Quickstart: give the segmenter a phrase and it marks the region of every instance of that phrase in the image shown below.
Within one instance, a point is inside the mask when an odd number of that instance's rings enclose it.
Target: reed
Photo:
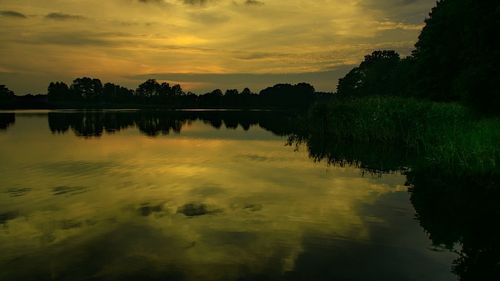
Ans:
[[[500,118],[479,116],[467,107],[454,103],[442,103],[398,97],[381,97],[376,96],[356,99],[339,99],[328,103],[316,104],[309,111],[306,124],[308,133],[327,139],[331,143],[341,143],[371,145],[375,147],[382,145],[400,147],[415,152],[418,156],[419,165],[445,167],[451,171],[467,171],[485,173],[499,173],[498,163],[500,159]]]

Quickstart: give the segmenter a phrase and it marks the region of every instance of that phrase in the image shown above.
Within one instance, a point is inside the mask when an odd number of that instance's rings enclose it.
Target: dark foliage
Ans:
[[[14,92],[9,89],[4,85],[0,85],[0,101],[10,101],[14,99]]]
[[[98,99],[102,94],[102,90],[103,86],[100,80],[87,77],[79,78],[74,80],[70,88],[70,90],[77,99],[81,99],[89,101],[93,101]]]
[[[500,60],[500,37],[497,33],[500,29],[500,2],[496,0],[444,0],[437,2],[437,6],[433,8],[420,35],[415,49],[410,57],[400,60],[398,54],[393,51],[377,51],[365,57],[365,61],[351,71],[339,81],[338,92],[339,96],[346,97],[376,95],[387,95],[410,96],[444,102],[458,101],[471,106],[485,113],[500,113],[500,90],[498,86],[500,79],[500,71],[498,67]]]
[[[171,85],[165,82],[161,83],[154,79],[149,79],[138,86],[135,91],[112,83],[103,84],[99,79],[84,77],[75,79],[69,86],[63,82],[52,82],[48,85],[46,100],[42,97],[26,96],[18,96],[14,100],[14,94],[6,88],[2,88],[5,93],[1,95],[3,100],[10,96],[14,101],[11,107],[24,108],[30,107],[39,108],[111,108],[115,107],[126,108],[250,108],[286,108],[299,109],[308,107],[313,102],[331,98],[332,93],[316,93],[313,86],[306,83],[300,83],[295,85],[287,84],[280,84],[264,89],[258,94],[252,92],[249,88],[245,88],[241,93],[236,89],[229,89],[224,92],[219,88],[205,94],[197,95],[191,92],[184,92],[180,85]]]
[[[48,97],[49,101],[58,101],[71,100],[75,99],[72,94],[72,93],[67,85],[63,82],[51,82],[48,87],[47,92]]]
[[[315,91],[314,87],[308,84],[304,83],[300,83],[296,85],[284,84],[278,84],[272,87],[267,88],[261,91],[260,94],[264,104],[266,104],[277,107],[301,107],[309,105],[313,100],[314,95]]]
[[[443,247],[451,250],[459,248],[459,258],[454,261],[453,270],[462,281],[475,280],[497,280],[500,276],[500,243],[498,239],[500,232],[500,227],[496,222],[500,217],[500,210],[497,200],[500,195],[498,187],[500,180],[499,174],[492,173],[479,175],[466,173],[458,174],[451,174],[436,167],[422,169],[417,167],[414,171],[408,173],[408,184],[410,185],[411,201],[416,210],[418,219],[421,225],[426,231],[436,247]]]
[[[344,78],[340,79],[337,89],[338,93],[344,96],[351,96],[380,95],[395,95],[399,89],[396,86],[394,82],[398,80],[397,73],[398,68],[401,61],[399,54],[394,51],[376,51],[369,55],[365,56],[365,60],[360,65],[349,72]]]
[[[500,217],[500,208],[498,202],[500,194],[500,171],[497,164],[500,159],[498,144],[499,134],[492,128],[498,128],[498,123],[490,124],[493,120],[474,121],[467,125],[471,117],[456,105],[432,102],[414,101],[415,104],[404,105],[393,101],[409,99],[395,98],[388,106],[360,103],[370,101],[370,97],[361,99],[339,102],[334,110],[317,106],[311,109],[314,119],[307,122],[309,128],[303,132],[295,132],[289,138],[289,144],[306,147],[311,159],[338,166],[355,166],[361,168],[364,173],[377,174],[401,172],[406,176],[412,203],[416,212],[416,218],[431,240],[435,249],[453,251],[458,254],[450,269],[457,275],[459,280],[496,280],[500,278],[500,226],[497,222]],[[400,118],[402,112],[409,112],[408,117],[415,116],[417,111],[423,111],[424,117],[420,119],[399,118],[387,115],[389,106],[396,108],[407,107],[411,110],[400,110]],[[412,134],[409,140],[422,139],[427,145],[409,145],[406,137],[407,133]],[[394,127],[400,122],[413,128],[409,131],[404,133],[406,125],[400,128]],[[371,114],[367,107],[380,108]],[[330,115],[318,115],[322,112]],[[366,127],[375,127],[372,131]],[[414,122],[427,124],[410,124]],[[448,111],[442,107],[449,107]]]
[[[500,2],[496,0],[446,0],[438,2],[436,7],[432,11],[420,36],[413,55],[416,60],[416,68],[418,76],[420,77],[418,86],[424,96],[429,95],[432,99],[443,100],[457,100],[461,99],[473,105],[489,111],[498,111],[500,104],[500,91],[498,85],[500,81],[500,71],[498,67],[500,60],[500,37],[498,33],[500,29]]]

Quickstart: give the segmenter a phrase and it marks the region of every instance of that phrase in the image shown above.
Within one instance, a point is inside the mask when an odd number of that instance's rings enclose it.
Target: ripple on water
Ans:
[[[88,187],[80,186],[59,186],[52,188],[52,194],[56,196],[64,195],[69,196],[77,195],[80,194],[84,193],[88,191]]]

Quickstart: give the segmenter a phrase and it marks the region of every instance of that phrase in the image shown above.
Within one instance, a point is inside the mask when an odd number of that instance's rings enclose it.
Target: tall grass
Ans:
[[[446,167],[450,172],[467,171],[485,173],[499,173],[500,147],[500,118],[482,118],[462,105],[450,103],[439,103],[408,98],[390,97],[367,97],[358,99],[338,100],[324,104],[318,104],[312,107],[309,112],[307,120],[308,131],[315,136],[323,136],[331,142],[346,143],[370,144],[375,147],[379,145],[393,145],[414,151],[419,155],[420,165]]]

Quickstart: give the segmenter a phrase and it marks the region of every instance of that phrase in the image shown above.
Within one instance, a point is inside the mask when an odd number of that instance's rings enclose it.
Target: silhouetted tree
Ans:
[[[15,96],[14,92],[9,89],[4,85],[0,85],[0,101],[7,101],[12,100]]]
[[[90,101],[96,101],[102,95],[102,91],[103,87],[101,82],[99,79],[95,79],[87,77],[82,77],[84,78],[79,78],[75,79],[70,87],[71,92],[78,98],[82,98],[83,100]]]
[[[169,97],[172,97],[173,95],[172,88],[171,88],[169,83],[164,82],[160,84],[158,90],[158,96],[160,96],[162,100],[166,100],[168,96]]]
[[[239,97],[240,97],[241,103],[243,105],[248,105],[257,106],[259,103],[259,95],[256,95],[258,94],[252,92],[249,88],[245,88],[241,93]]]
[[[101,99],[106,102],[114,102],[119,103],[126,102],[130,102],[132,101],[134,96],[134,92],[131,90],[127,88],[111,83],[106,83],[103,88],[102,95]]]
[[[300,83],[295,85],[285,84],[279,84],[264,90],[259,94],[253,93],[249,88],[245,88],[240,95],[237,89],[227,89],[224,95],[221,89],[217,89],[199,96],[191,92],[185,93],[179,84],[171,85],[166,82],[160,83],[154,79],[149,79],[139,85],[135,91],[112,83],[101,84],[100,80],[85,77],[75,79],[70,88],[64,82],[51,82],[48,88],[49,103],[53,106],[99,106],[104,106],[124,104],[150,107],[189,108],[257,108],[261,107],[286,108],[305,108],[310,104],[320,98],[325,100],[328,95],[315,93],[314,87],[306,83]],[[83,104],[78,103],[85,100]]]
[[[287,84],[278,84],[274,86],[263,89],[260,93],[260,97],[263,103],[268,106],[283,107],[291,107],[295,108],[302,107],[307,107],[314,99],[314,95],[315,91],[314,87],[309,84],[305,83],[300,83],[295,85]]]
[[[200,95],[198,99],[201,106],[220,107],[221,105],[223,94],[222,90],[218,89],[216,89],[211,92]]]
[[[168,90],[168,92],[170,88],[168,84],[164,85],[163,86],[163,90],[160,84],[154,79],[150,79],[139,85],[135,92],[137,96],[144,99],[145,98],[150,98],[154,97],[159,96],[162,91]]]
[[[420,35],[413,54],[415,58],[417,75],[417,87],[421,96],[441,101],[453,101],[462,100],[483,110],[499,112],[500,108],[500,91],[498,83],[500,79],[500,37],[498,33],[500,29],[500,0],[443,0],[437,2],[437,6],[433,8]]]
[[[238,90],[236,89],[227,89],[224,95],[224,104],[231,107],[237,107],[241,105],[240,95]]]
[[[365,60],[360,65],[349,72],[345,77],[340,79],[337,89],[337,93],[341,96],[350,97],[355,97],[371,95],[392,95],[399,94],[399,90],[396,86],[400,85],[397,81],[402,78],[396,75],[401,60],[399,54],[391,50],[386,50],[382,51],[375,51],[370,55],[365,56]]]
[[[48,93],[47,91],[49,101],[51,102],[58,101],[69,101],[73,99],[74,98],[68,86],[63,82],[51,82],[48,87]]]
[[[252,95],[253,94],[249,88],[244,88],[244,89],[241,93],[241,95],[248,96]]]
[[[172,96],[176,97],[183,96],[185,94],[182,89],[180,85],[179,84],[175,84],[177,85],[172,86],[171,91]]]
[[[364,62],[349,72],[346,76],[339,80],[337,92],[342,97],[356,97],[370,95],[399,95],[412,96],[439,101],[459,101],[471,105],[485,112],[500,113],[500,89],[498,85],[500,78],[500,38],[497,34],[500,29],[500,0],[440,0],[431,12],[420,35],[415,49],[410,57],[400,60],[399,55],[393,51],[377,51],[366,57]]]

